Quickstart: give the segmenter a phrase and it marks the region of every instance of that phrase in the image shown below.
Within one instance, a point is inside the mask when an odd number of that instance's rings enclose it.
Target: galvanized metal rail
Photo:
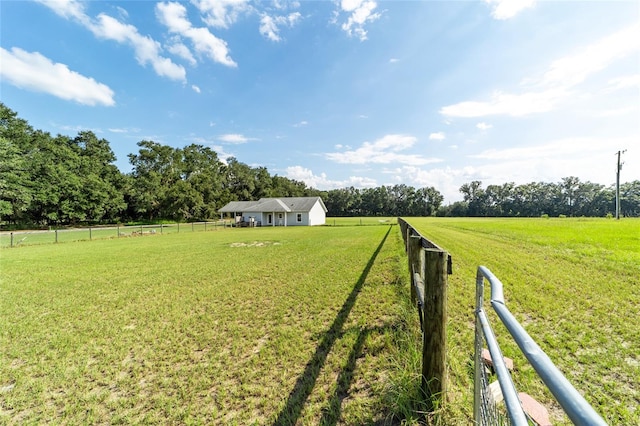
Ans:
[[[551,392],[572,422],[577,425],[606,425],[605,421],[570,383],[513,316],[505,304],[502,283],[491,271],[484,266],[480,266],[477,271],[476,282],[476,308],[474,417],[476,424],[495,424],[495,419],[492,414],[495,407],[486,407],[492,403],[491,396],[487,394],[487,379],[481,375],[486,371],[480,356],[485,341],[490,353],[504,399],[508,418],[512,425],[529,425],[529,420],[523,409],[509,372],[506,366],[500,349],[483,307],[484,297],[484,283],[486,279],[491,284],[491,297],[490,304],[540,378]]]

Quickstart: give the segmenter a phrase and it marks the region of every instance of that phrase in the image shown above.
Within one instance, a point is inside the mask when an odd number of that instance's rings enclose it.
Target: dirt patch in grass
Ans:
[[[263,247],[276,246],[281,244],[280,242],[264,241],[254,241],[252,242],[234,242],[230,244],[230,247],[236,248],[239,247]]]

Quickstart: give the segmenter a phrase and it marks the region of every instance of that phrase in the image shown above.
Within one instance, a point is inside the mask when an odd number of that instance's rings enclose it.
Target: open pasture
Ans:
[[[453,258],[453,274],[449,278],[448,354],[450,366],[450,388],[449,403],[444,416],[448,424],[467,424],[472,416],[473,396],[472,359],[476,269],[478,265],[485,265],[503,282],[507,306],[534,339],[569,380],[588,400],[610,425],[640,424],[640,222],[636,219],[613,220],[599,219],[500,219],[409,218],[409,222],[423,234],[449,252]],[[554,424],[570,424],[515,344],[494,315],[491,320],[504,354],[515,361],[516,370],[513,376],[519,391],[527,392],[549,408]]]
[[[406,267],[396,225],[346,227],[229,229],[224,232],[175,233],[4,249],[0,252],[2,273],[0,290],[0,423],[111,424],[367,424],[390,421],[399,398],[394,391],[396,370],[402,366],[397,353],[405,327],[407,293],[399,279]]]
[[[43,244],[60,243],[104,239],[122,238],[152,234],[162,234],[209,231],[220,230],[231,226],[231,221],[220,220],[211,222],[173,223],[146,225],[114,225],[74,228],[66,228],[43,230],[29,230],[7,231],[0,232],[0,248],[14,247]]]

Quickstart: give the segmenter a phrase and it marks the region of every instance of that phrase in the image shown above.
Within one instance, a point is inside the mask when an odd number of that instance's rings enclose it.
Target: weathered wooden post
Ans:
[[[13,247],[14,245],[14,235],[12,231],[10,234],[10,247]]]
[[[90,242],[92,239],[92,229],[93,228],[89,227],[89,232]]]
[[[55,243],[58,243],[58,231],[56,228],[55,233]]]
[[[181,232],[180,231],[180,222],[177,222],[177,233]]]
[[[162,222],[160,226],[161,232],[162,235],[163,233],[163,226]]]
[[[425,289],[423,336],[423,344],[422,389],[427,399],[427,403],[430,410],[436,409],[433,405],[434,400],[439,399],[441,405],[445,402],[447,386],[446,353],[447,294],[448,253],[439,249],[424,249],[425,256],[424,265]]]
[[[416,283],[414,277],[414,273],[419,273],[424,280],[424,269],[422,266],[422,255],[421,237],[417,235],[412,235],[412,229],[408,227],[407,232],[406,241],[407,241],[406,245],[408,258],[410,281],[410,285],[411,303],[415,306],[417,302]]]

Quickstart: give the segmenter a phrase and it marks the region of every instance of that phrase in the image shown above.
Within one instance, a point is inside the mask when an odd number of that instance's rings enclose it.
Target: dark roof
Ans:
[[[221,213],[246,212],[307,212],[311,210],[315,204],[319,201],[321,206],[326,213],[327,209],[320,197],[282,197],[280,198],[262,198],[257,201],[232,201],[217,211]]]

